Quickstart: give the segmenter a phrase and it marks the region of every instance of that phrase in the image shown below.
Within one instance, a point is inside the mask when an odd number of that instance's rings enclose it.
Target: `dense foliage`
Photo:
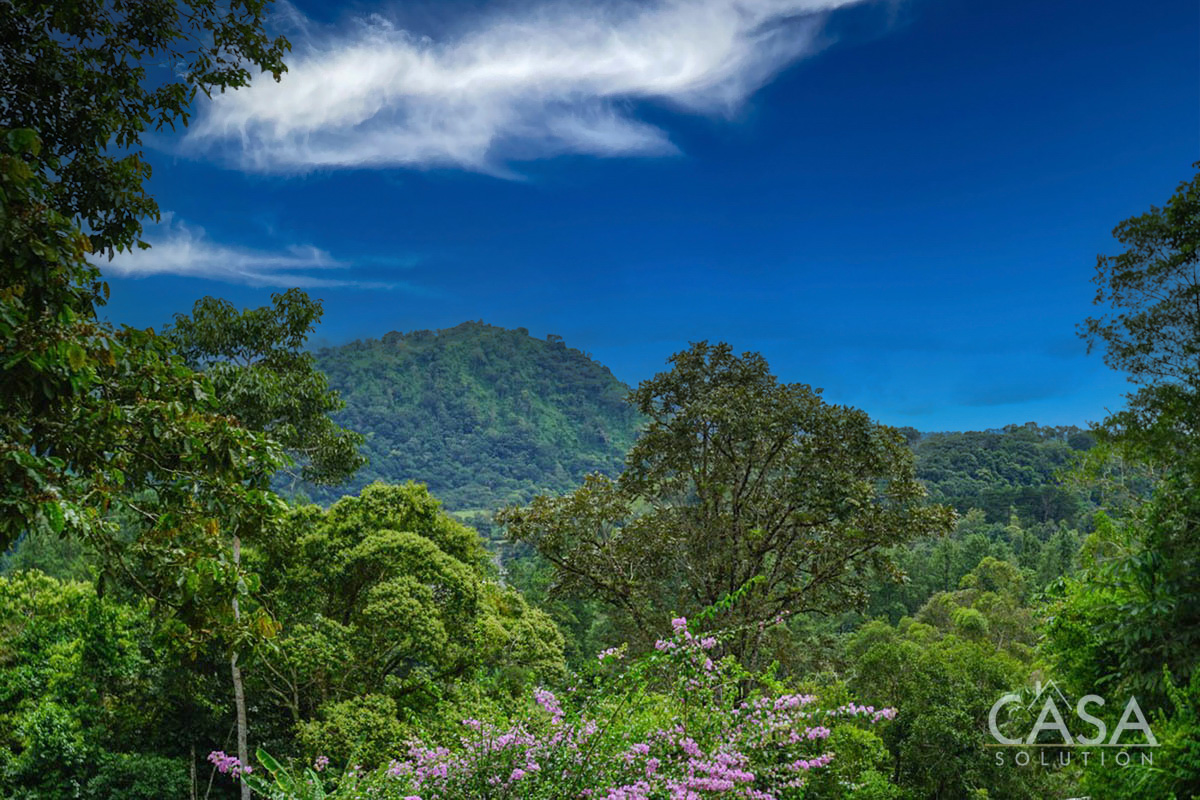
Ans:
[[[987,746],[995,744],[988,731],[988,710],[996,698],[1026,682],[1033,664],[1037,630],[1020,571],[1009,563],[986,557],[960,582],[963,588],[934,594],[914,617],[905,617],[895,627],[879,621],[866,623],[850,637],[846,649],[851,671],[850,686],[868,703],[886,696],[900,709],[894,724],[884,733],[894,781],[915,797],[1051,797],[1056,776],[1036,770],[1016,770],[1005,764],[997,764]]]
[[[190,782],[189,763],[195,754],[225,734],[224,694],[193,670],[186,669],[177,642],[155,625],[146,604],[98,597],[93,585],[81,582],[60,582],[34,570],[0,579],[0,792],[4,797],[145,800],[186,796]]]
[[[451,510],[493,510],[509,503],[526,502],[541,491],[568,491],[590,472],[616,473],[634,439],[639,417],[623,400],[627,390],[608,370],[555,336],[539,341],[523,329],[506,330],[479,323],[465,323],[449,330],[390,333],[379,340],[360,341],[316,353],[317,364],[347,404],[334,418],[342,425],[367,435],[364,452],[370,460],[350,489],[378,480],[417,480],[425,483]],[[334,494],[308,489],[314,499],[334,499]]]
[[[508,507],[497,516],[514,541],[531,543],[553,567],[555,587],[563,595],[599,598],[612,608],[621,636],[636,642],[675,613],[692,613],[745,586],[750,589],[733,613],[741,631],[735,654],[750,663],[759,661],[761,641],[754,627],[784,614],[832,611],[865,603],[867,581],[889,574],[888,548],[915,538],[945,533],[952,521],[948,509],[927,505],[913,470],[911,456],[897,431],[873,423],[862,411],[826,404],[808,385],[779,383],[760,354],[735,355],[727,344],[698,343],[671,358],[672,369],[642,383],[630,399],[649,421],[617,480],[591,475],[582,488],[561,497],[539,496],[527,508]]]
[[[144,217],[157,217],[159,208],[144,186],[152,170],[140,149],[145,131],[188,124],[193,97],[248,85],[256,70],[271,73],[277,81],[286,68],[281,59],[290,46],[286,39],[267,36],[263,25],[271,0],[238,0],[220,4],[204,0],[3,0],[0,4],[0,131],[30,129],[40,137],[41,149],[26,156],[36,173],[54,173],[45,195],[50,210],[88,230],[91,248],[100,253],[127,249],[139,242]]]
[[[326,512],[314,506],[297,507],[276,534],[247,556],[264,578],[260,601],[274,612],[282,634],[262,643],[249,666],[260,689],[252,692],[279,714],[273,720],[280,739],[297,731],[306,748],[345,760],[357,750],[358,761],[372,766],[385,754],[356,740],[359,732],[371,728],[394,735],[378,744],[389,747],[415,730],[436,728],[456,706],[466,712],[486,685],[494,686],[496,700],[524,691],[530,683],[563,678],[562,636],[546,614],[529,606],[521,595],[497,582],[479,535],[445,513],[422,485],[374,485],[355,497],[345,497]]]
[[[1076,525],[1090,509],[1088,493],[1065,482],[1063,473],[1071,467],[1079,454],[1091,448],[1095,441],[1092,433],[1073,427],[1040,427],[1033,423],[991,431],[976,432],[919,434],[911,429],[905,429],[914,451],[918,475],[928,488],[932,499],[951,505],[963,514],[975,508],[984,511],[989,522],[1007,522],[1013,509],[1026,525],[1062,521]]]
[[[287,43],[264,32],[265,1],[0,2],[0,549],[0,797],[19,799],[208,797],[474,799],[749,800],[1200,796],[1200,175],[1183,184],[1165,206],[1122,222],[1113,233],[1125,250],[1097,261],[1097,302],[1105,311],[1080,331],[1137,385],[1127,407],[1088,431],[1027,425],[980,433],[893,431],[857,410],[828,405],[806,385],[779,383],[761,357],[702,342],[672,357],[669,369],[628,393],[607,370],[561,341],[474,323],[306,352],[321,304],[295,289],[254,310],[207,297],[160,334],[109,324],[97,313],[109,294],[90,255],[138,245],[142,219],[156,213],[139,144],[147,127],[187,121],[193,94],[243,86],[256,68],[279,75]],[[1150,715],[1142,731],[1155,763],[1127,768],[1097,759],[1014,768],[994,749],[999,724],[1031,748],[1055,748],[1034,702],[996,722],[997,698],[1038,699],[1050,684],[1059,695],[1138,695]],[[503,505],[511,549],[468,527]],[[1130,706],[1095,705],[1095,724],[1119,729]],[[273,489],[288,486],[328,501],[325,507],[287,501]],[[372,463],[348,490],[331,488],[360,466],[359,442]]]

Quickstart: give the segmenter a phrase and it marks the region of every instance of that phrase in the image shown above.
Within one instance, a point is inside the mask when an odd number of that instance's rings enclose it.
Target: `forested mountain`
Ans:
[[[305,489],[315,499],[328,502],[377,480],[415,480],[423,483],[452,510],[492,509],[528,500],[541,491],[562,492],[574,487],[590,472],[617,473],[636,435],[638,415],[624,400],[628,389],[605,367],[553,334],[542,340],[531,337],[526,329],[509,330],[479,322],[468,322],[446,330],[396,333],[318,351],[315,361],[347,404],[334,418],[341,424],[366,436],[364,452],[370,460],[351,484],[333,490]]]
[[[914,451],[918,475],[929,490],[931,500],[953,506],[962,514],[976,508],[985,511],[988,522],[1007,522],[1014,510],[1025,524],[1072,519],[1086,508],[1078,491],[1061,485],[1058,474],[1073,463],[1080,453],[1089,449],[1096,441],[1091,433],[1073,426],[1040,426],[1032,422],[981,432],[948,432],[920,434],[910,428],[904,430]]]
[[[563,340],[474,323],[309,351],[324,306],[295,288],[254,309],[207,297],[157,330],[108,321],[101,258],[144,247],[141,221],[159,217],[140,138],[150,127],[189,122],[189,99],[237,89],[262,72],[282,80],[289,42],[268,35],[269,0],[216,4],[198,0],[72,3],[25,0],[0,12],[0,95],[23,98],[0,106],[0,798],[7,800],[364,800],[578,800],[685,797],[691,800],[1200,799],[1200,257],[1200,171],[1163,204],[1116,226],[1121,252],[1096,259],[1097,315],[1084,321],[1085,339],[1138,388],[1091,432],[1029,424],[980,433],[896,434],[863,411],[829,404],[807,385],[777,379],[763,355],[703,341],[665,357],[666,368],[631,390]],[[1064,477],[1084,449],[1086,468]]]
[[[629,390],[609,369],[553,335],[537,340],[523,328],[510,330],[476,321],[439,331],[396,332],[317,351],[315,361],[347,404],[334,418],[342,425],[367,437],[363,452],[370,460],[349,485],[333,488],[306,487],[307,494],[326,503],[377,480],[424,482],[450,509],[488,511],[527,500],[541,491],[564,492],[577,486],[588,472],[618,473],[640,425],[638,414],[624,399]],[[1049,427],[1028,423],[982,432],[923,433],[910,428],[903,429],[916,458],[917,473],[934,501],[952,505],[963,514],[974,507],[985,511],[989,522],[1007,522],[1013,508],[1024,522],[1035,523],[1074,518],[1084,507],[1076,493],[1059,485],[1054,475],[1094,442],[1090,433],[1075,427]]]

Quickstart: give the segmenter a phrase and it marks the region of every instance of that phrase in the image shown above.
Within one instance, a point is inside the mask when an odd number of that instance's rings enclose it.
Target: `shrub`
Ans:
[[[504,721],[463,720],[463,734],[449,741],[411,741],[389,766],[361,775],[352,763],[328,796],[342,798],[473,800],[484,797],[500,800],[702,798],[792,799],[803,797],[820,779],[823,796],[854,796],[858,787],[869,797],[888,797],[875,768],[885,751],[869,726],[894,716],[894,709],[866,707],[849,702],[826,708],[816,695],[791,692],[767,675],[749,675],[732,657],[716,658],[730,635],[694,635],[681,617],[673,621],[674,634],[657,642],[656,649],[623,669],[622,650],[601,652],[597,665],[564,692],[537,689],[524,712]],[[258,794],[280,800],[327,797],[321,776],[313,768],[294,774],[260,751],[261,768],[243,777]],[[833,741],[844,742],[845,754],[834,752]]]

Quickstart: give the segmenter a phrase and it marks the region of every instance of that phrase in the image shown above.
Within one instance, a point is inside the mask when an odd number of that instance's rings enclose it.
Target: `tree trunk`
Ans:
[[[231,655],[230,663],[236,710],[237,744],[238,758],[243,767],[249,765],[247,719],[244,689],[241,671],[238,665],[238,654],[235,650]],[[240,537],[234,535],[233,540],[233,558],[235,565],[240,565]],[[243,780],[239,784],[241,800],[251,800],[251,789]],[[235,621],[240,621],[240,612],[238,599],[235,593],[232,603]]]

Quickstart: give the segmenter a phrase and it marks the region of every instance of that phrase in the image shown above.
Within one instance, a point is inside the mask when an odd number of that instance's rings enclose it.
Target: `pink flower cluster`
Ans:
[[[620,659],[624,656],[623,648],[619,647],[612,647],[604,650],[597,654],[597,661],[602,662],[609,658]]]
[[[553,720],[558,721],[563,717],[564,713],[555,695],[547,689],[539,688],[534,691],[535,701],[550,715]]]
[[[841,706],[830,713],[840,716],[868,716],[873,723],[883,719],[891,720],[895,718],[897,710],[892,707],[877,709],[873,706],[864,706],[852,703]]]
[[[242,765],[239,759],[236,757],[228,755],[222,751],[213,751],[208,755],[207,760],[213,764],[220,773],[225,774],[230,774],[236,777],[245,774],[252,774],[253,768],[248,765]]]
[[[813,694],[781,694],[735,702],[734,681],[725,662],[714,662],[709,653],[719,644],[715,636],[693,636],[684,617],[671,620],[672,635],[656,644],[657,655],[645,662],[663,673],[651,679],[670,712],[665,727],[627,728],[625,702],[591,711],[586,707],[565,709],[553,692],[539,687],[532,696],[541,711],[506,729],[476,720],[463,720],[468,733],[452,748],[412,744],[406,757],[392,762],[389,773],[409,800],[488,798],[507,800],[538,798],[579,798],[583,800],[648,800],[652,797],[674,800],[782,800],[804,787],[813,771],[826,767],[836,756],[826,748],[833,726],[855,720],[873,723],[894,717],[895,710],[848,704],[829,711],[819,708]],[[619,651],[613,649],[600,655],[601,662]]]

